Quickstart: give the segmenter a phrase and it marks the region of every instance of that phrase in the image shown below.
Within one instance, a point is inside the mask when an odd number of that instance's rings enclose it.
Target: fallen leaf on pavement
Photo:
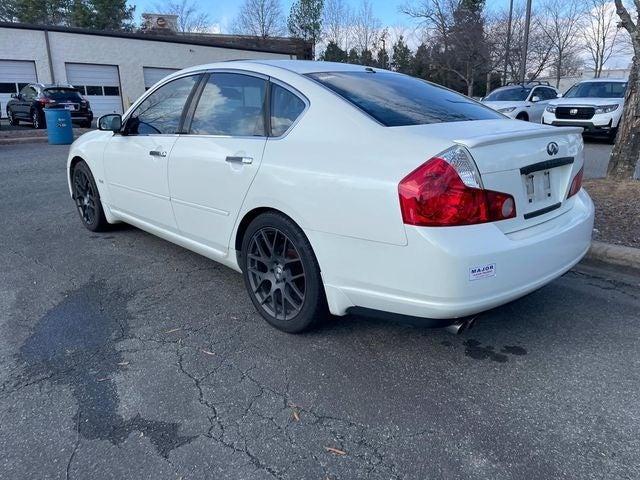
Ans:
[[[125,366],[129,365],[130,362],[126,361],[128,362],[120,362],[116,364],[120,366]]]
[[[298,412],[295,408],[294,410],[293,408],[292,415],[293,420],[297,422],[300,421],[300,417]]]
[[[346,452],[342,450],[336,449],[338,448],[328,447],[324,447],[326,451],[334,454],[342,456],[346,455]]]
[[[215,353],[207,350],[202,349],[204,350],[200,350],[204,353],[208,355],[213,355],[211,356],[215,355]]]

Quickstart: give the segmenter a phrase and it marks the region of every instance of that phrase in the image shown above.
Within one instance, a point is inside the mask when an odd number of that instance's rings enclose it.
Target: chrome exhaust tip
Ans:
[[[455,335],[459,335],[468,330],[472,328],[475,324],[476,316],[473,317],[457,321],[443,328],[450,333]]]

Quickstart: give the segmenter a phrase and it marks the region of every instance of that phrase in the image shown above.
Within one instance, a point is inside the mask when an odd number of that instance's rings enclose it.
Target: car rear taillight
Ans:
[[[571,184],[567,198],[569,198],[574,195],[578,193],[582,187],[583,175],[584,166],[580,168],[580,169],[574,177]]]
[[[468,225],[497,221],[516,217],[515,199],[509,194],[483,189],[479,173],[469,153],[463,147],[454,147],[431,159],[412,172],[401,181],[398,187],[403,220],[405,224],[420,226],[447,226]]]
[[[47,97],[41,97],[37,99],[38,103],[43,107],[47,105],[47,104],[56,103],[55,100],[53,100]]]

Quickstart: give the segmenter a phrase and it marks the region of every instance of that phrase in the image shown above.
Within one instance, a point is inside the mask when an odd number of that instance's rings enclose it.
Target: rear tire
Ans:
[[[83,224],[87,229],[94,232],[103,231],[107,229],[109,225],[105,217],[98,190],[93,176],[88,166],[83,160],[76,164],[71,172],[71,180],[72,184],[73,198]]]
[[[91,128],[91,121],[83,121],[79,123],[80,128]]]
[[[318,263],[309,241],[302,230],[289,218],[279,212],[269,212],[259,216],[250,223],[243,237],[241,253],[241,267],[246,288],[253,304],[264,319],[277,329],[289,333],[299,333],[309,329],[326,318],[328,311],[326,297]]]
[[[37,110],[33,110],[31,116],[32,124],[34,129],[40,129],[45,128],[45,122],[43,114],[39,111]]]

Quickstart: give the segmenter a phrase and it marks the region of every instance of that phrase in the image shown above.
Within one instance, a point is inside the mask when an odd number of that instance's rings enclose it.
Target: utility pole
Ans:
[[[530,28],[531,14],[532,0],[527,0],[526,14],[525,23],[525,27],[522,56],[520,74],[519,80],[524,84],[525,83],[526,69],[526,63],[528,50],[529,34]]]
[[[508,29],[507,33],[505,55],[504,66],[503,81],[503,85],[506,85],[507,81],[508,69],[509,59],[511,44],[512,22],[513,10],[513,0],[510,0],[510,5],[508,21]]]

